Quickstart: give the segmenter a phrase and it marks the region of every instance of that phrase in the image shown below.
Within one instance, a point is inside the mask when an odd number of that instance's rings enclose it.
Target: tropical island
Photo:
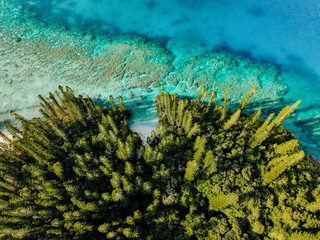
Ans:
[[[216,105],[215,91],[207,92],[203,86],[197,99],[182,99],[176,94],[160,92],[155,99],[159,125],[147,140],[147,144],[143,144],[139,135],[131,130],[128,123],[132,111],[125,107],[123,99],[119,97],[117,105],[111,95],[109,99],[112,107],[100,106],[88,97],[76,96],[71,88],[61,88],[47,97],[39,96],[42,116],[28,120],[12,111],[21,127],[5,122],[7,131],[12,135],[0,134],[6,141],[1,144],[0,161],[1,176],[0,181],[0,239],[195,239],[320,239],[320,190],[318,166],[307,159],[294,135],[280,124],[298,107],[300,101],[283,109],[274,119],[274,112],[265,120],[260,119],[261,109],[249,116],[243,111],[252,95],[258,90],[253,86],[244,97],[236,110],[227,109],[229,87],[225,93],[223,106]]]

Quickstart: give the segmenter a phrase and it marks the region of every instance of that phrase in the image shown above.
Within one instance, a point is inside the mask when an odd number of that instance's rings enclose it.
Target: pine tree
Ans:
[[[15,136],[14,141],[7,137],[4,151],[0,153],[1,162],[13,162],[14,164],[1,171],[0,186],[1,214],[0,233],[2,238],[37,239],[41,238],[60,239],[99,239],[115,231],[118,237],[139,237],[139,229],[117,232],[114,227],[104,234],[100,233],[96,224],[103,221],[111,224],[115,221],[119,222],[118,228],[126,229],[126,216],[120,216],[118,213],[121,208],[119,202],[133,213],[142,206],[146,206],[136,196],[134,180],[137,176],[133,160],[136,156],[136,149],[140,147],[141,141],[136,134],[132,135],[126,122],[129,112],[124,106],[120,98],[120,107],[114,105],[112,109],[95,107],[89,98],[75,97],[71,88],[63,89],[59,87],[62,97],[56,92],[59,101],[50,93],[48,98],[40,97],[42,107],[43,119],[38,119],[27,120],[13,112],[15,118],[23,124],[21,130],[6,122],[9,132]],[[117,152],[124,154],[124,158],[117,158]],[[119,128],[128,128],[120,133]],[[5,174],[9,171],[17,175]],[[123,143],[118,145],[114,142]],[[106,147],[108,152],[106,157]]]
[[[273,113],[264,121],[260,119],[261,109],[249,116],[243,111],[256,87],[251,88],[235,111],[227,109],[227,89],[222,107],[215,104],[215,94],[212,90],[209,95],[203,86],[197,100],[182,100],[175,94],[160,92],[155,101],[160,124],[149,138],[147,146],[142,146],[140,137],[127,126],[131,111],[124,106],[123,99],[119,97],[119,107],[115,103],[114,97],[110,96],[111,108],[101,107],[87,97],[75,96],[71,89],[59,87],[59,92],[50,93],[48,98],[40,97],[42,118],[27,120],[15,112],[11,112],[21,124],[21,129],[10,123],[5,123],[14,139],[1,133],[6,142],[1,145],[0,161],[0,236],[4,239],[152,239],[156,240],[171,239],[318,239],[320,224],[319,169],[306,158],[293,134],[285,129],[280,123],[297,107],[299,103],[284,108],[273,121]]]

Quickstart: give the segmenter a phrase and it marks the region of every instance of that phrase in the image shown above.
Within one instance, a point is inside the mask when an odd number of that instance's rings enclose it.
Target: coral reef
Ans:
[[[241,100],[251,86],[257,86],[261,90],[253,97],[252,101],[261,103],[270,103],[274,105],[285,93],[287,90],[286,86],[282,83],[282,79],[278,71],[275,67],[261,63],[253,63],[251,60],[222,51],[216,51],[214,52],[197,57],[190,57],[179,70],[179,73],[177,77],[180,81],[184,81],[185,86],[188,88],[193,88],[197,90],[203,85],[205,85],[206,89],[211,89],[218,93],[223,94],[226,86],[232,86],[230,93],[233,102]]]
[[[285,129],[281,124],[296,108],[300,102],[286,107],[272,121],[273,113],[264,121],[260,119],[261,109],[249,116],[243,112],[251,96],[258,90],[253,86],[244,97],[236,110],[232,111],[227,108],[229,87],[225,94],[223,106],[216,105],[215,92],[208,93],[202,86],[198,99],[188,100],[179,99],[178,95],[161,92],[155,99],[159,123],[143,147],[140,136],[129,129],[128,122],[131,111],[124,106],[123,99],[119,96],[119,107],[110,96],[111,108],[101,107],[93,102],[89,97],[76,97],[71,89],[59,87],[60,92],[50,93],[46,99],[39,94],[42,118],[27,120],[13,111],[12,113],[21,124],[21,130],[7,122],[5,124],[13,139],[1,133],[6,142],[1,144],[0,161],[0,236],[5,239],[19,238],[28,239],[124,239],[128,238],[145,239],[314,239],[320,236],[319,169],[305,156],[293,134]]]
[[[153,99],[159,91],[159,85],[164,85],[166,90],[177,92],[180,96],[195,97],[203,84],[210,90],[216,91],[219,100],[223,97],[224,89],[228,86],[232,86],[230,102],[232,108],[239,103],[245,94],[253,85],[259,87],[259,91],[250,102],[250,110],[261,108],[266,112],[274,112],[298,98],[304,100],[299,109],[288,119],[286,127],[290,128],[298,138],[303,149],[309,153],[319,158],[320,135],[319,130],[319,106],[314,103],[318,101],[317,90],[313,82],[306,79],[311,73],[297,74],[295,71],[287,75],[283,68],[280,73],[277,68],[269,64],[252,61],[244,57],[239,57],[237,51],[232,54],[222,51],[207,52],[207,47],[196,46],[194,42],[186,43],[176,41],[172,39],[164,39],[166,43],[165,47],[140,38],[124,36],[119,36],[119,32],[113,32],[109,26],[102,26],[108,33],[102,32],[95,34],[86,27],[69,29],[55,22],[42,22],[37,15],[36,6],[42,1],[10,1],[0,0],[0,54],[1,58],[0,67],[0,98],[2,102],[0,106],[0,129],[3,129],[3,121],[12,119],[8,111],[12,109],[29,118],[37,116],[39,106],[35,96],[55,90],[57,85],[67,85],[74,89],[78,94],[89,95],[96,100],[106,100],[111,93],[116,96],[122,95],[130,108],[135,109],[133,120],[156,119],[153,106]],[[138,106],[142,98],[148,99]],[[310,93],[305,96],[304,92]],[[53,4],[52,0],[48,5]]]
[[[232,101],[239,101],[246,92],[252,85],[261,86],[257,100],[257,106],[268,100],[276,102],[281,99],[286,88],[278,74],[272,66],[259,64],[224,53],[217,53],[196,57],[191,57],[189,62],[183,56],[176,56],[158,44],[138,37],[101,35],[95,35],[80,29],[67,29],[61,25],[47,24],[36,19],[32,10],[11,1],[0,1],[0,21],[4,24],[0,25],[0,55],[3,59],[0,63],[0,80],[3,84],[0,90],[0,98],[4,100],[0,107],[0,122],[10,119],[9,110],[13,109],[22,114],[29,114],[28,118],[37,116],[38,104],[35,96],[55,90],[57,85],[68,85],[79,94],[88,95],[93,98],[107,99],[110,94],[122,96],[134,102],[130,107],[134,106],[143,97],[148,98],[147,107],[152,108],[152,101],[158,92],[161,85],[166,85],[166,89],[176,91],[180,94],[192,97],[196,96],[202,84],[206,85],[208,89],[216,91],[218,95],[223,93],[225,88],[229,85],[234,87],[230,90],[233,95]],[[178,58],[182,58],[186,65],[176,66],[172,62]],[[130,98],[130,92],[134,92],[135,98]],[[35,111],[23,111],[31,108]],[[213,59],[218,60],[213,65]],[[196,82],[199,87],[193,87]],[[274,86],[271,92],[269,86]],[[239,65],[237,69],[235,62]],[[17,38],[22,40],[17,42]],[[209,65],[208,70],[204,70]]]
[[[173,57],[161,47],[154,43],[148,42],[141,39],[134,40],[128,41],[123,40],[120,42],[115,41],[108,45],[104,51],[96,58],[95,58],[91,68],[96,71],[92,78],[99,80],[107,81],[114,85],[114,88],[120,90],[146,86],[147,88],[151,83],[154,88],[164,84],[164,80],[173,69],[171,64]]]
[[[140,88],[145,91],[148,86],[159,87],[160,83],[164,84],[163,80],[173,69],[171,65],[172,56],[162,48],[156,44],[137,38],[127,38],[108,40],[104,40],[104,45],[100,50],[98,55],[90,54],[93,49],[89,47],[84,47],[74,36],[70,36],[68,40],[68,44],[58,46],[39,36],[36,40],[30,39],[26,39],[18,44],[11,40],[15,37],[9,32],[4,30],[2,33],[3,37],[0,41],[1,46],[0,51],[0,55],[5,57],[0,64],[1,73],[0,80],[6,83],[0,94],[7,102],[0,107],[0,112],[36,105],[36,98],[33,97],[39,94],[44,94],[49,91],[53,91],[56,85],[69,85],[78,92],[95,97],[102,94],[104,97],[107,93],[102,89],[110,89],[121,94],[134,88]],[[29,89],[29,91],[20,91],[16,89]],[[6,84],[9,80],[11,84]]]

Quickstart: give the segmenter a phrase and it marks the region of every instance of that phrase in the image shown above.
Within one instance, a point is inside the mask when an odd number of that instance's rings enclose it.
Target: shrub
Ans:
[[[296,239],[318,238],[320,225],[319,170],[307,160],[294,135],[282,127],[281,122],[292,113],[299,103],[284,108],[273,121],[273,113],[264,121],[260,120],[261,110],[249,116],[242,112],[250,98],[257,90],[254,86],[243,99],[238,109],[233,111],[227,109],[227,90],[223,107],[214,104],[214,92],[208,93],[202,88],[198,98],[191,101],[179,99],[177,95],[161,92],[155,99],[159,120],[158,128],[152,132],[147,145],[143,147],[140,137],[128,127],[129,109],[125,109],[121,96],[118,107],[110,96],[111,108],[102,108],[87,97],[76,97],[70,88],[59,87],[60,93],[50,94],[47,100],[40,96],[42,118],[27,120],[13,112],[21,126],[20,130],[6,122],[7,130],[13,135],[13,141],[1,132],[6,141],[0,154],[0,234],[3,239],[21,238],[26,239],[182,239]]]

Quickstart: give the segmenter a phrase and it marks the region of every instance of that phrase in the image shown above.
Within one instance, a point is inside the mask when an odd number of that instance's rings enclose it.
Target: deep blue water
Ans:
[[[224,49],[238,55],[274,64],[278,67],[284,79],[284,83],[288,86],[288,91],[284,97],[284,102],[291,102],[301,99],[302,103],[293,122],[287,124],[303,142],[306,148],[310,147],[312,154],[317,154],[320,141],[320,19],[320,2],[315,0],[270,0],[266,1],[254,0],[116,0],[17,0],[24,5],[30,6],[37,18],[49,24],[58,23],[71,28],[81,29],[94,35],[121,35],[125,34],[139,36],[159,42],[176,56],[188,54],[193,55],[199,55],[216,48]]]
[[[320,45],[319,41],[320,35],[320,2],[316,0],[285,0],[281,1],[273,0],[266,1],[256,0],[138,0],[131,1],[127,0],[51,0],[29,1],[21,1],[32,3],[40,17],[48,21],[57,21],[69,26],[80,26],[98,32],[104,31],[109,32],[135,34],[167,43],[171,41],[182,41],[197,46],[201,46],[208,50],[218,46],[227,48],[245,55],[266,60],[276,64],[296,66],[317,74],[320,74]]]
[[[183,53],[188,47],[193,54],[199,54],[211,49],[222,48],[247,57],[258,59],[278,65],[284,74],[288,75],[286,84],[293,90],[298,89],[300,90],[287,93],[291,98],[304,100],[301,106],[309,106],[310,101],[317,103],[320,99],[320,2],[316,0],[287,0],[283,1],[271,0],[267,1],[255,0],[157,0],[120,0],[116,1],[108,0],[25,0],[21,1],[25,3],[29,2],[42,20],[49,22],[58,22],[66,26],[75,26],[98,33],[128,34],[142,36],[148,39],[159,41],[169,49],[179,49],[174,53],[179,54],[180,49]],[[300,88],[305,86],[305,92]]]

